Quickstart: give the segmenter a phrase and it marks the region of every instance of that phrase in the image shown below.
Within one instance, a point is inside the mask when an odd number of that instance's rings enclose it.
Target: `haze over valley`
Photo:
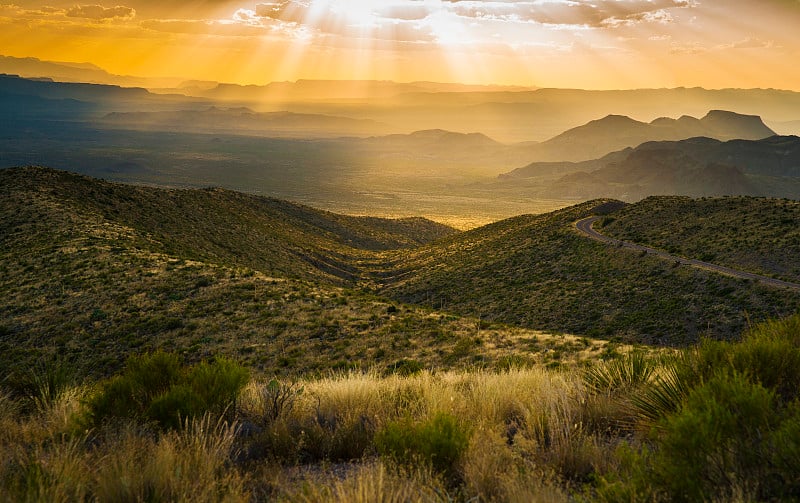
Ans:
[[[711,195],[739,194],[797,197],[796,158],[788,156],[779,171],[759,172],[724,154],[696,159],[688,153],[668,169],[678,173],[641,174],[643,154],[626,151],[648,144],[702,137],[728,142],[735,139],[757,141],[776,134],[760,116],[716,108],[722,106],[751,113],[758,108],[781,120],[800,115],[800,96],[784,91],[707,91],[695,89],[601,92],[542,90],[489,91],[434,84],[352,83],[350,100],[364,99],[361,104],[330,104],[343,98],[324,97],[301,106],[281,102],[274,111],[262,111],[269,103],[219,101],[183,95],[178,87],[168,94],[97,84],[63,83],[2,76],[2,107],[10,120],[3,122],[2,166],[41,164],[120,181],[184,187],[218,186],[289,199],[344,213],[384,216],[426,216],[464,229],[522,213],[546,211],[588,198],[610,196],[632,201],[650,194]],[[478,128],[504,136],[492,124],[518,124],[518,141],[499,141]],[[284,87],[299,87],[298,97],[323,88],[332,96],[347,83],[315,87],[308,82]],[[703,110],[697,116],[657,117],[645,123],[623,114],[655,116],[668,112]],[[753,143],[749,158],[776,154],[768,144]],[[550,137],[540,131],[544,124],[575,125]],[[489,122],[481,119],[482,109],[500,106],[499,100],[506,101]],[[607,176],[609,162],[626,161],[632,154],[634,159]],[[673,155],[685,144],[663,144]]]

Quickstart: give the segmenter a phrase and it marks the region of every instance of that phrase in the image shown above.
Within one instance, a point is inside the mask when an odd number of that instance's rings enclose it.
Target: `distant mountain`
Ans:
[[[364,144],[389,148],[422,148],[427,150],[441,148],[498,148],[504,145],[480,133],[458,133],[439,129],[418,131],[408,134],[395,134],[365,139]]]
[[[541,143],[532,151],[535,161],[580,161],[594,159],[614,151],[629,147],[634,147],[648,141],[677,140],[701,136],[723,140],[736,139],[760,139],[775,135],[774,131],[767,127],[759,117],[718,110],[713,110],[701,119],[682,115],[679,119],[659,118],[649,123],[637,121],[626,116],[610,115],[569,130],[547,141]]]
[[[800,135],[800,120],[795,120],[793,121],[772,122],[768,125],[780,135]]]
[[[196,100],[177,95],[160,95],[151,93],[143,88],[101,84],[58,82],[48,79],[28,79],[13,75],[0,74],[0,114],[15,113],[31,117],[35,116],[34,110],[27,108],[22,102],[49,103],[49,108],[44,111],[43,117],[59,116],[70,119],[69,114],[75,110],[76,102],[84,103],[80,111],[92,111],[95,117],[114,111],[144,110],[148,111],[180,108],[194,108],[202,105]],[[83,120],[87,118],[82,114],[74,114],[71,120]]]
[[[131,87],[165,87],[178,84],[181,79],[146,78],[116,75],[108,72],[101,68],[90,63],[59,62],[42,60],[31,57],[19,58],[0,55],[0,73],[18,75],[25,78],[47,78],[57,81],[65,82],[116,85]]]
[[[149,92],[142,88],[126,88],[118,86],[84,83],[72,83],[58,82],[46,79],[27,79],[14,75],[0,75],[0,92],[36,96],[51,99],[73,99],[89,101],[108,100],[140,100],[150,96]]]
[[[285,103],[309,101],[350,100],[383,100],[416,93],[489,93],[530,91],[534,88],[520,86],[472,85],[452,83],[420,82],[401,83],[390,81],[362,80],[306,80],[302,79],[292,82],[274,82],[264,85],[245,85],[226,83],[198,82],[189,82],[179,87],[180,91],[192,96],[230,101],[253,102],[278,102]]]
[[[692,196],[751,195],[759,194],[759,189],[754,181],[749,179],[738,167],[712,161],[705,162],[698,160],[679,149],[654,149],[633,150],[624,161],[608,163],[605,167],[590,173],[592,182],[583,186],[583,193],[589,192],[613,194],[626,199],[640,199],[649,195],[658,195],[671,194]]]
[[[246,108],[226,108],[210,107],[203,110],[189,110],[150,112],[113,112],[103,117],[99,122],[106,126],[130,129],[141,129],[153,131],[195,132],[219,134],[231,133],[238,134],[256,134],[268,136],[295,136],[305,138],[324,137],[359,136],[372,135],[387,128],[386,126],[371,120],[313,114],[305,114],[286,112],[276,112],[258,113]]]
[[[636,200],[651,195],[676,195],[699,196],[730,195],[751,195],[800,198],[800,138],[793,136],[772,136],[759,140],[737,140],[723,141],[702,137],[676,141],[647,142],[635,148],[625,149],[596,160],[577,163],[536,163],[500,176],[497,183],[509,185],[526,185],[528,190],[557,197],[589,198],[594,197],[614,197],[630,200]],[[556,169],[562,170],[562,176],[556,180],[548,179],[542,173],[551,173]]]

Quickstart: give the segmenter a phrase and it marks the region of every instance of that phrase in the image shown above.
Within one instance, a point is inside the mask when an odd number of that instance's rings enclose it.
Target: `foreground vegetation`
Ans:
[[[538,366],[501,371],[423,372],[386,376],[368,372],[352,372],[302,380],[246,380],[246,370],[231,361],[221,360],[183,366],[176,356],[158,352],[131,360],[122,374],[108,380],[74,386],[56,364],[42,367],[25,380],[5,381],[0,411],[0,446],[6,455],[0,467],[0,498],[11,501],[254,501],[572,501],[774,501],[800,498],[800,480],[795,469],[800,461],[800,411],[796,384],[800,378],[800,315],[754,327],[738,342],[707,341],[676,353],[650,355],[634,352],[579,370],[548,370]]]

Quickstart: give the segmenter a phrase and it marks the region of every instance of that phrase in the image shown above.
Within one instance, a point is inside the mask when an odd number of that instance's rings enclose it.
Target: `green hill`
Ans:
[[[516,217],[451,237],[424,247],[391,253],[384,269],[375,273],[382,294],[407,302],[423,304],[484,319],[540,329],[605,337],[621,336],[627,340],[669,344],[686,343],[704,335],[723,338],[735,337],[748,322],[793,313],[800,305],[800,296],[793,292],[770,288],[720,275],[686,267],[592,241],[578,234],[572,223],[589,213],[602,201],[593,201],[544,215]],[[745,213],[747,207],[728,209],[729,219]],[[669,226],[664,224],[661,231],[668,232]]]
[[[548,338],[546,334],[510,327],[483,325],[477,320],[400,304],[354,287],[360,264],[378,259],[377,250],[415,246],[455,231],[423,219],[388,220],[337,215],[281,201],[220,190],[171,190],[115,184],[45,168],[0,169],[0,372],[29,368],[38,361],[62,358],[82,374],[103,375],[119,370],[129,355],[159,349],[180,352],[193,361],[225,353],[263,374],[305,374],[350,368],[407,369],[502,365],[504,361],[556,361],[569,358],[564,352],[594,354],[604,349],[603,341],[576,342],[574,338]],[[558,359],[548,353],[560,347]]]
[[[457,232],[451,228],[420,218],[392,220],[339,215],[284,201],[219,189],[193,190],[170,190],[112,183],[45,168],[0,169],[0,186],[4,211],[14,212],[15,218],[3,219],[3,230],[9,246],[19,245],[34,235],[19,227],[25,211],[28,221],[43,226],[52,225],[51,218],[70,219],[74,225],[124,226],[125,245],[194,260],[201,260],[229,266],[249,267],[267,274],[293,278],[318,279],[340,283],[354,278],[353,260],[365,251],[415,246]],[[39,237],[49,241],[53,237],[43,233]]]
[[[455,317],[429,319],[426,311],[402,311],[396,316],[388,314],[393,303],[342,288],[355,269],[356,258],[369,250],[408,246],[452,233],[452,229],[421,219],[391,220],[347,217],[318,211],[291,203],[220,190],[170,190],[114,184],[44,168],[0,169],[0,351],[4,365],[28,364],[40,354],[62,355],[99,374],[117,368],[129,353],[161,348],[184,351],[198,359],[216,351],[234,354],[265,370],[291,366],[304,354],[299,370],[354,364],[366,359],[379,364],[415,354],[407,348],[409,330],[447,326],[448,333],[458,334],[473,322],[462,322]]]
[[[662,249],[678,255],[700,259],[739,269],[794,282],[800,282],[800,202],[794,200],[741,197],[689,199],[685,197],[650,197],[636,204],[627,206],[614,215],[615,219],[603,228],[603,233],[613,237]]]

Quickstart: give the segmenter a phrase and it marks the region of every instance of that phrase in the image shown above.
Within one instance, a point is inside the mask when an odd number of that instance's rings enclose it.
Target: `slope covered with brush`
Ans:
[[[338,369],[375,367],[402,371],[481,364],[491,366],[513,358],[538,358],[554,347],[569,347],[590,355],[602,350],[604,343],[542,340],[531,330],[482,325],[476,320],[404,305],[344,286],[344,279],[331,274],[327,264],[336,259],[355,272],[361,258],[374,256],[370,248],[408,246],[452,231],[422,219],[397,221],[336,215],[280,201],[217,190],[178,191],[118,185],[42,168],[0,170],[0,337],[0,373],[7,375],[33,368],[37,361],[59,358],[80,374],[103,375],[118,370],[128,356],[158,349],[177,352],[194,361],[222,353],[260,372],[298,375]],[[315,264],[305,258],[311,251],[329,262]]]
[[[682,197],[651,197],[621,209],[602,230],[605,235],[666,250],[673,254],[705,260],[734,268],[800,283],[800,202],[794,200],[741,197],[693,199]]]
[[[39,168],[0,169],[4,212],[15,212],[19,218],[3,219],[3,231],[11,246],[20,244],[31,237],[25,232],[23,212],[30,212],[28,222],[35,222],[42,218],[41,225],[49,225],[49,218],[72,218],[79,224],[124,226],[137,247],[150,251],[232,266],[250,267],[266,274],[333,281],[352,279],[355,272],[349,260],[368,250],[381,250],[418,245],[456,232],[448,227],[420,218],[394,220],[343,216],[284,201],[219,189],[191,190],[172,190],[110,183],[65,172]]]
[[[734,337],[751,320],[792,313],[800,306],[800,296],[795,292],[769,288],[724,276],[682,266],[593,241],[578,233],[572,224],[592,212],[599,200],[543,215],[516,217],[461,234],[422,248],[391,253],[382,271],[376,271],[375,278],[384,294],[404,301],[424,304],[482,318],[550,330],[599,336],[623,336],[632,340],[676,344],[694,340],[701,336]],[[729,215],[733,217],[746,209],[731,208]]]

